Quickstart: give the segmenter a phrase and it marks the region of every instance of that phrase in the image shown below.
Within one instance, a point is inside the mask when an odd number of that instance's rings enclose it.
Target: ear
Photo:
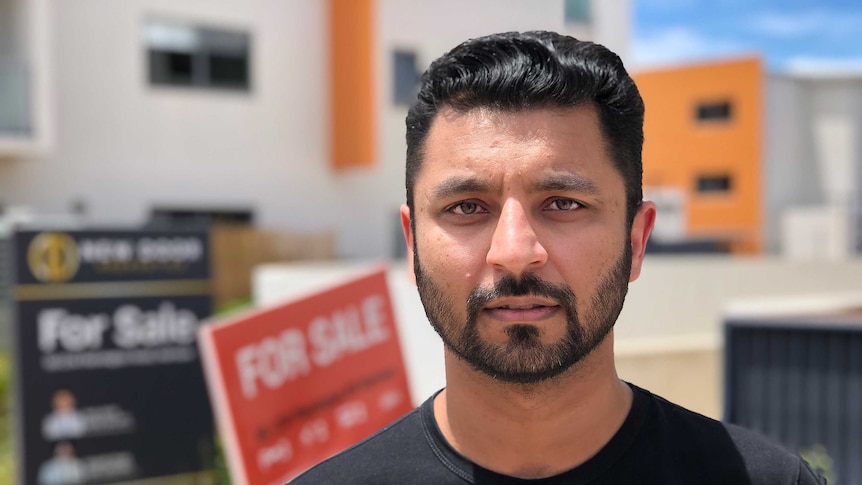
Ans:
[[[629,281],[633,282],[639,277],[641,270],[648,239],[655,223],[656,213],[656,208],[654,203],[650,201],[643,201],[637,211],[632,225],[631,232],[632,263]]]
[[[406,204],[402,204],[400,208],[400,214],[403,233],[405,238],[407,259],[408,272],[411,279],[415,285],[416,279],[414,261],[415,256],[414,251],[414,235],[412,230],[410,209]]]

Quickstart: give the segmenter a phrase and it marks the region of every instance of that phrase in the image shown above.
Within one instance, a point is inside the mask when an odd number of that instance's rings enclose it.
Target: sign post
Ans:
[[[209,386],[234,485],[280,485],[304,470],[373,433],[412,408],[395,322],[384,271],[380,270],[331,289],[273,307],[201,328],[200,344]]]
[[[83,485],[147,479],[147,483],[159,483],[158,476],[208,475],[215,455],[213,421],[196,346],[198,323],[210,315],[208,239],[205,232],[128,231],[22,231],[15,234],[14,337],[18,389],[19,479],[25,485]]]

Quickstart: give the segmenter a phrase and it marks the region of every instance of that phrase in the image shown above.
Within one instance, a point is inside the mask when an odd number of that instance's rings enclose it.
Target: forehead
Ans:
[[[452,134],[460,128],[468,128],[472,130],[491,131],[503,133],[513,136],[531,138],[559,133],[573,134],[586,132],[590,128],[595,128],[597,132],[600,130],[597,112],[592,103],[584,103],[575,106],[565,107],[542,107],[526,109],[498,109],[491,107],[478,107],[464,111],[445,106],[439,110],[434,119],[429,135],[436,131],[438,135]]]
[[[426,139],[422,166],[416,180],[417,184],[434,181],[453,173],[468,172],[495,175],[515,175],[524,180],[549,172],[574,172],[587,177],[606,177],[617,172],[608,153],[596,110],[590,103],[566,108],[545,108],[516,111],[503,111],[486,108],[478,108],[463,112],[447,108],[441,109],[435,117]]]

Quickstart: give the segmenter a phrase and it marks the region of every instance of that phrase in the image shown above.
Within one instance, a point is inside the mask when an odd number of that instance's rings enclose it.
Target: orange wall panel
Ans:
[[[719,237],[734,242],[736,247],[751,251],[761,248],[762,200],[761,176],[762,110],[762,68],[759,59],[752,58],[644,72],[634,76],[646,106],[644,158],[644,184],[648,187],[678,187],[686,196],[686,217],[689,237]],[[726,120],[697,120],[697,105],[706,102],[730,102],[732,115]],[[728,175],[731,179],[731,191],[718,193],[702,193],[697,191],[697,177]]]
[[[374,93],[373,18],[374,0],[329,0],[330,64],[331,148],[331,164],[336,168],[374,165],[376,157],[376,119],[374,109]]]

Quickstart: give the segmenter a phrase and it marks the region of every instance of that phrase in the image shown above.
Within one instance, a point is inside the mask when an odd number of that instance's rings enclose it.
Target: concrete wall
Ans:
[[[662,256],[650,255],[646,258],[640,278],[630,285],[630,291],[616,327],[617,339],[668,338],[683,336],[716,335],[720,332],[725,306],[739,299],[780,296],[795,296],[852,292],[862,292],[862,258],[836,262],[788,261],[775,257],[726,257]]]
[[[615,343],[615,356],[617,372],[620,378],[637,385],[680,405],[715,419],[721,419],[723,415],[723,359],[721,339],[708,337],[694,338],[684,338],[645,339],[630,339]]]
[[[812,264],[768,259],[679,257],[648,256],[640,280],[632,284],[622,313],[615,327],[615,342],[618,370],[620,377],[708,416],[720,418],[722,410],[721,332],[725,311],[751,300],[790,297],[798,301],[820,295],[851,295],[862,300],[862,260]],[[402,261],[389,265],[388,278],[400,330],[400,337],[414,401],[418,402],[445,385],[442,343],[428,323],[414,286]],[[256,304],[267,305],[291,295],[310,292],[374,266],[361,263],[333,263],[322,265],[264,265],[256,271],[253,285]]]

